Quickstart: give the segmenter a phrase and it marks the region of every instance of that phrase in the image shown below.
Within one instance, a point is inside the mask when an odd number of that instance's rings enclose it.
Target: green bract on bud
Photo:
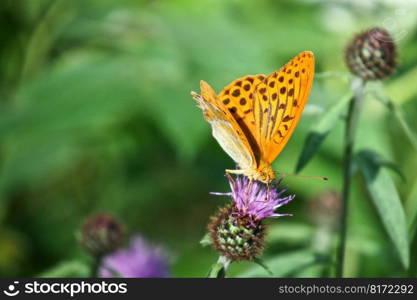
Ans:
[[[222,255],[233,261],[252,260],[260,255],[264,247],[265,227],[259,222],[253,223],[253,221],[250,217],[243,215],[238,215],[233,213],[234,210],[231,205],[225,207],[220,209],[215,216],[211,217],[211,221],[208,227],[213,247],[217,251]]]
[[[90,255],[98,257],[108,254],[119,248],[123,240],[125,231],[122,225],[110,215],[106,214],[98,214],[87,219],[82,227],[80,241],[82,248],[90,254]]]
[[[356,75],[365,80],[377,80],[385,78],[391,75],[395,71],[396,65],[396,52],[394,40],[386,30],[381,28],[373,28],[355,36],[351,42],[347,46],[345,55],[346,63],[351,72]]]

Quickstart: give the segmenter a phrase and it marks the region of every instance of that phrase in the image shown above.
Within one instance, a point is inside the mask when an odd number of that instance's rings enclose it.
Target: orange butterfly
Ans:
[[[201,95],[194,92],[191,93],[203,112],[205,119],[211,124],[213,136],[228,155],[238,164],[239,170],[225,170],[229,173],[242,174],[251,179],[269,183],[276,177],[271,165],[272,163],[284,148],[296,127],[308,98],[312,85],[314,73],[314,57],[312,52],[304,51],[279,70],[266,77],[262,75],[248,76],[235,80],[225,88],[219,95],[204,81],[200,81]]]

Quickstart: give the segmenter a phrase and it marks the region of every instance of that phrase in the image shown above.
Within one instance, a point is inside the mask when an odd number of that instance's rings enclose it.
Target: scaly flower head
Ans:
[[[397,55],[395,41],[388,31],[382,28],[372,28],[355,36],[347,46],[345,54],[345,60],[348,67],[351,72],[364,80],[380,80],[390,76],[395,71],[397,64],[396,57]]]

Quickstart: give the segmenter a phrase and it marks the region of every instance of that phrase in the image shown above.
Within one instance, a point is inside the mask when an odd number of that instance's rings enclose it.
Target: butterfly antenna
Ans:
[[[289,176],[293,177],[304,178],[316,180],[327,181],[329,180],[328,177],[324,177],[310,176],[296,174],[280,173],[279,174],[283,177],[289,177]]]

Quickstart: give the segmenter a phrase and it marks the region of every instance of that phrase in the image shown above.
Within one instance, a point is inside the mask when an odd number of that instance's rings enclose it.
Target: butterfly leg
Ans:
[[[268,199],[269,195],[269,191],[270,187],[269,183],[267,183],[267,187],[266,200],[266,201],[270,200]]]
[[[236,170],[226,169],[226,171],[225,169],[226,173],[233,174],[245,174],[246,172],[246,170]]]

